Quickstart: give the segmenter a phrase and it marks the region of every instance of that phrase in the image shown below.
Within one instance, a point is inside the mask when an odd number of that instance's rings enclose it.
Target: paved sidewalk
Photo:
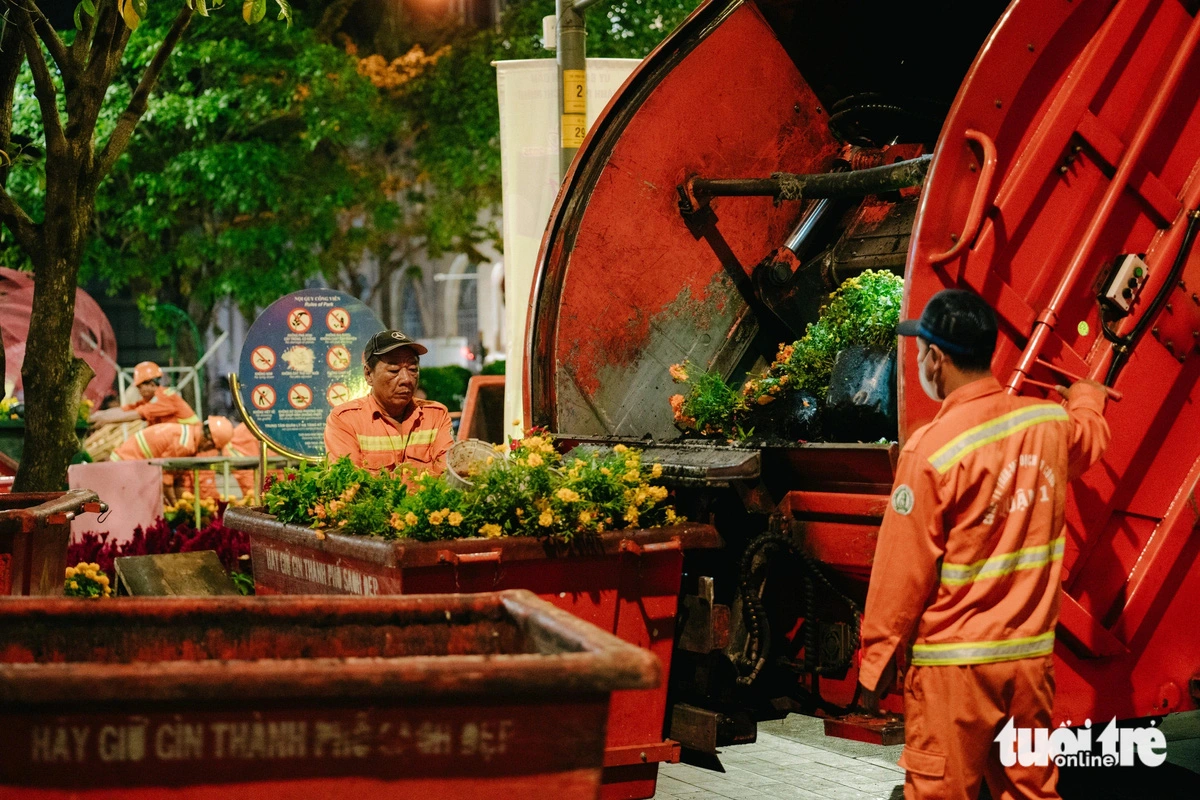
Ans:
[[[655,800],[758,800],[762,798],[793,798],[797,800],[886,800],[902,796],[904,773],[896,764],[902,746],[885,747],[823,737],[823,723],[815,718],[792,715],[786,719],[759,723],[757,743],[722,749],[719,755],[723,773],[684,764],[662,765]]]

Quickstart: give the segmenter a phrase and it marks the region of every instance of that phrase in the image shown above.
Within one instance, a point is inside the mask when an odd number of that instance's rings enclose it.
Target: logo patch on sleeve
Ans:
[[[914,496],[911,488],[904,484],[900,484],[894,491],[891,497],[891,506],[894,511],[901,515],[909,515],[913,509],[914,503]]]

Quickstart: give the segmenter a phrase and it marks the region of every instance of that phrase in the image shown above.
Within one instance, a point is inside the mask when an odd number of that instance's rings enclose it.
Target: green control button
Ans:
[[[1080,321],[1077,326],[1077,330],[1080,336],[1087,336],[1091,330],[1087,321]]]
[[[1144,276],[1144,270],[1140,267],[1135,267],[1133,273],[1135,277],[1140,278]]]

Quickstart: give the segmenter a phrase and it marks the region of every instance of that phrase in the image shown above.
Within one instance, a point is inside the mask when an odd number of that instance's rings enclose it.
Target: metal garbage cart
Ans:
[[[249,508],[229,508],[223,524],[249,534],[256,589],[259,594],[399,594],[471,592],[523,588],[565,610],[655,654],[669,674],[674,636],[684,550],[721,547],[721,540],[713,526],[692,523],[655,529],[614,531],[576,542],[570,549],[533,537],[482,538],[424,542],[324,533],[322,539],[311,529],[279,522],[273,516]],[[679,744],[663,737],[668,692],[665,683],[653,689],[617,692],[613,699],[605,757],[604,800],[627,800],[651,797],[655,791],[659,763],[679,760]]]
[[[63,492],[29,493],[0,493],[0,595],[62,595],[64,585],[67,551],[71,533],[71,521],[81,513],[99,513],[107,509],[94,492],[83,488]]]
[[[8,746],[0,749],[0,795],[9,798],[95,798],[208,800],[326,798],[477,800],[482,797],[558,800],[596,799],[599,791],[606,719],[612,690],[653,688],[664,681],[657,658],[525,592],[373,598],[342,597],[47,599],[0,599],[0,720]]]

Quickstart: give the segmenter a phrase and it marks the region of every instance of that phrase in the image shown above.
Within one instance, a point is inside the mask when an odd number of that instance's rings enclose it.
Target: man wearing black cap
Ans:
[[[419,380],[419,357],[428,350],[398,330],[386,330],[373,335],[367,344],[363,356],[365,380],[372,390],[366,397],[340,405],[331,412],[326,422],[325,439],[327,455],[332,461],[348,455],[354,464],[376,473],[385,468],[395,471],[403,465],[415,471],[428,471],[438,475],[445,469],[445,457],[452,443],[451,420],[447,408],[439,403],[415,398]]]
[[[975,798],[985,778],[994,798],[1056,798],[1056,763],[1004,766],[995,743],[1007,726],[1049,729],[1054,693],[1053,652],[1064,547],[1064,511],[1067,485],[1100,457],[1111,435],[1103,417],[1105,388],[1088,379],[1059,390],[1067,405],[1007,393],[989,371],[998,331],[993,311],[977,294],[947,289],[931,298],[919,320],[901,321],[898,333],[917,337],[917,367],[924,392],[943,405],[933,421],[910,436],[900,456],[893,493],[880,530],[861,632],[862,656],[859,677],[863,705],[873,712],[893,681],[896,657],[910,652],[904,681],[905,747],[900,762],[906,769],[905,798]]]

